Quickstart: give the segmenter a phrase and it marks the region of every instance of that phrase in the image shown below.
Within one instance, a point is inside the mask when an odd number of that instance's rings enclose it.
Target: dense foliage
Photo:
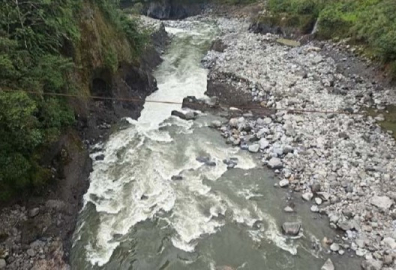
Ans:
[[[42,185],[48,181],[51,175],[49,169],[40,166],[41,152],[44,147],[57,140],[63,128],[74,122],[74,113],[68,102],[63,98],[46,95],[44,93],[74,93],[79,90],[78,85],[70,79],[73,71],[77,70],[72,48],[76,46],[80,39],[79,19],[84,1],[66,0],[35,0],[27,1],[1,0],[0,9],[0,200],[8,199],[15,192],[23,189]],[[136,23],[130,20],[117,9],[118,1],[112,0],[99,0],[97,3],[108,18],[108,22],[116,27],[118,31],[126,36],[132,45],[134,55],[138,55],[144,44],[144,40],[137,29]],[[118,61],[110,55],[108,61]]]
[[[319,19],[319,24],[317,33],[318,37],[327,39],[332,38],[351,38],[354,42],[358,42],[366,45],[366,52],[375,57],[387,63],[394,63],[396,60],[396,1],[392,0],[293,0],[269,0],[269,9],[272,13],[284,16],[311,16],[314,20]]]

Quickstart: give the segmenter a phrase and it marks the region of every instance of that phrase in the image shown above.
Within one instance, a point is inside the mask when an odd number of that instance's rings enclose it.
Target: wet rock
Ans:
[[[40,211],[41,210],[37,207],[38,208],[34,208],[30,210],[28,215],[32,218],[38,215]]]
[[[101,161],[104,160],[105,156],[104,154],[101,154],[95,157],[96,162],[97,161]]]
[[[236,167],[236,166],[238,163],[238,159],[236,158],[229,158],[231,159],[227,159],[223,160],[223,163],[226,164],[228,169],[232,169],[232,168]]]
[[[148,198],[148,196],[143,194],[140,199],[143,200],[147,200]]]
[[[196,158],[197,161],[202,163],[206,163],[210,161],[210,157],[207,157],[201,156]]]
[[[393,263],[393,257],[390,255],[385,255],[384,258],[383,263],[384,261],[384,264],[389,266],[390,265]]]
[[[299,234],[301,227],[301,223],[299,222],[286,222],[282,224],[282,229],[285,235],[293,236],[297,236]]]
[[[364,270],[381,270],[383,263],[381,261],[373,259],[371,259],[363,261],[361,265]]]
[[[283,164],[281,160],[278,158],[271,158],[268,162],[268,167],[272,169],[281,169],[283,168]]]
[[[321,270],[335,270],[334,264],[333,263],[330,258],[329,258],[321,268]]]
[[[370,201],[371,204],[379,208],[380,210],[385,211],[389,210],[389,209],[392,205],[393,204],[393,200],[386,196],[374,196]]]
[[[209,162],[205,162],[205,165],[213,167],[217,165],[215,161],[207,161]]]
[[[176,181],[178,181],[183,180],[183,176],[179,175],[175,175],[171,177],[171,180]]]
[[[196,113],[192,112],[183,113],[179,111],[174,110],[174,111],[171,112],[171,115],[178,117],[184,120],[195,120],[197,115]]]

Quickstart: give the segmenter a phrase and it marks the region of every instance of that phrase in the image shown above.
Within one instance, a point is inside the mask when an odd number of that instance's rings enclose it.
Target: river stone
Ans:
[[[239,123],[237,118],[231,118],[229,121],[229,123],[230,127],[234,127],[234,128],[238,127],[238,123]]]
[[[213,120],[215,121],[212,121],[210,126],[214,128],[220,128],[222,125],[221,121],[217,120]]]
[[[6,261],[4,259],[0,259],[0,269],[5,269],[6,265]]]
[[[294,212],[293,208],[289,206],[287,206],[284,208],[284,212],[289,213],[290,213]]]
[[[312,205],[310,209],[312,213],[313,212],[315,213],[319,212],[319,207],[316,205]]]
[[[293,236],[297,236],[298,235],[301,228],[301,223],[299,222],[285,222],[284,224],[283,222],[282,228],[285,235]]]
[[[322,203],[322,199],[318,197],[316,197],[315,200],[315,202],[317,205],[321,205]]]
[[[382,266],[382,262],[378,260],[372,259],[367,260],[363,261],[361,265],[363,269],[368,270],[381,270]]]
[[[335,252],[339,251],[340,249],[340,248],[339,244],[335,243],[333,243],[332,245],[331,243],[330,249]]]
[[[321,268],[321,270],[335,270],[334,264],[333,263],[330,258],[324,263],[324,264]]]
[[[263,123],[266,125],[268,125],[272,123],[272,119],[268,117],[266,117],[265,119],[264,117]]]
[[[40,210],[39,208],[34,208],[30,210],[28,214],[30,218],[31,217],[32,218],[38,215]]]
[[[289,181],[286,179],[284,179],[280,181],[279,184],[280,187],[287,187],[289,185]]]
[[[390,237],[387,237],[383,239],[382,242],[384,245],[391,249],[396,249],[396,243],[395,239],[394,239]]]
[[[36,254],[34,250],[33,249],[29,249],[28,248],[27,253],[30,257],[34,257]]]
[[[95,157],[96,162],[97,161],[101,161],[104,160],[105,156],[104,154],[101,154]]]
[[[320,192],[321,188],[321,186],[319,182],[316,181],[312,184],[311,189],[313,193],[315,193]]]
[[[283,166],[282,161],[278,158],[271,158],[268,163],[268,166],[272,169],[281,169]]]
[[[179,175],[173,175],[171,178],[171,180],[178,181],[179,180],[183,180],[183,176]]]
[[[259,141],[260,149],[264,149],[268,147],[269,147],[270,143],[264,138],[261,138]]]
[[[311,192],[307,192],[303,194],[302,193],[302,197],[305,201],[309,201],[313,198],[313,194]]]
[[[195,120],[197,115],[195,112],[190,112],[192,111],[188,112],[185,114],[185,119],[188,120]]]
[[[196,158],[197,161],[202,163],[206,163],[210,161],[210,157],[201,156]]]
[[[258,144],[252,144],[251,146],[250,144],[248,148],[249,152],[256,153],[259,151],[260,147],[260,145]]]
[[[381,210],[384,211],[389,210],[389,209],[393,203],[393,200],[386,196],[374,196],[370,201],[371,204],[377,207]]]
[[[289,153],[293,153],[294,150],[293,147],[292,147],[288,145],[287,145],[283,147],[283,154],[285,154],[285,155]]]

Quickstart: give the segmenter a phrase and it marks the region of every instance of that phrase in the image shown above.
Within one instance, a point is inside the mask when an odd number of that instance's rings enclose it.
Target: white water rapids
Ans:
[[[204,114],[196,122],[183,120],[171,116],[171,110],[181,110],[181,105],[146,103],[138,121],[128,119],[130,126],[114,133],[105,143],[96,147],[101,150],[92,154],[93,159],[98,155],[104,155],[104,160],[94,161],[93,170],[90,176],[90,186],[84,198],[85,205],[81,212],[72,251],[71,264],[73,269],[213,269],[220,265],[232,265],[239,269],[258,269],[266,265],[272,267],[267,269],[288,269],[294,265],[301,265],[301,269],[315,269],[303,267],[322,264],[316,253],[307,252],[310,240],[317,241],[311,232],[304,233],[309,240],[286,239],[280,232],[279,223],[271,212],[279,211],[282,198],[273,193],[270,174],[257,167],[254,156],[225,144],[217,132],[207,127],[214,116]],[[159,89],[146,99],[181,102],[185,96],[205,97],[207,70],[202,68],[200,62],[216,32],[215,26],[210,23],[192,21],[183,23],[189,25],[188,30],[177,28],[166,28],[174,37],[162,63],[155,74]],[[238,158],[237,169],[228,170],[223,160],[232,157]],[[217,166],[208,166],[195,159],[204,156],[210,157]],[[181,175],[183,180],[171,180],[173,175]],[[296,257],[298,246],[302,249],[300,257]]]

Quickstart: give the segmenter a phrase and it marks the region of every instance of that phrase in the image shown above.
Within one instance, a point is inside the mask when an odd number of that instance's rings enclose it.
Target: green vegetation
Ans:
[[[40,0],[24,1],[2,0],[0,7],[0,201],[5,200],[21,189],[36,187],[47,183],[51,175],[48,168],[43,168],[40,163],[42,153],[46,146],[58,139],[62,129],[74,123],[74,109],[69,101],[64,98],[45,95],[45,93],[81,93],[86,95],[88,90],[84,86],[89,85],[89,69],[103,65],[113,72],[117,70],[119,61],[136,61],[147,40],[147,36],[139,31],[135,21],[131,20],[117,8],[119,1],[111,0],[90,1],[58,0]],[[94,46],[93,42],[86,39],[93,35],[87,27],[88,23],[84,23],[84,8],[88,7],[96,13],[95,18],[102,18],[101,25],[105,29],[96,29],[96,35],[105,35],[99,46]],[[97,50],[101,52],[89,52],[89,55],[100,54],[101,61],[97,63],[85,56],[88,50]]]
[[[351,42],[364,45],[367,54],[391,66],[390,70],[396,75],[395,69],[396,65],[396,2],[393,0],[294,0],[269,0],[268,6],[270,13],[267,17],[272,17],[278,24],[290,26],[292,24],[299,29],[304,34],[308,33],[313,28],[307,28],[308,25],[313,26],[312,22],[319,20],[317,36],[324,39],[339,38],[351,38]]]

